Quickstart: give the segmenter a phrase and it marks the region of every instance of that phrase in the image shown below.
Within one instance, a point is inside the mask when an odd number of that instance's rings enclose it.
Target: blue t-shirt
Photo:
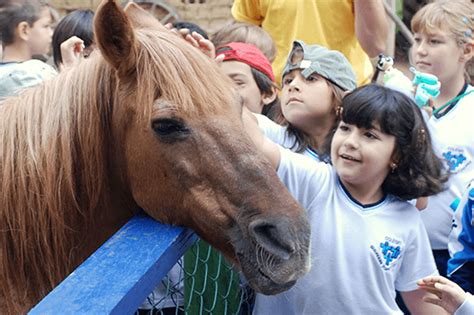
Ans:
[[[469,261],[474,261],[474,183],[474,179],[469,185],[460,201],[453,218],[453,227],[449,237],[448,247],[451,258],[448,262],[448,267],[447,272],[449,276],[464,265],[463,264]]]

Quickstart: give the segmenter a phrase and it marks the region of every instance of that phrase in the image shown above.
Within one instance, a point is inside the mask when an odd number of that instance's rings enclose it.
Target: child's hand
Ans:
[[[459,308],[466,298],[466,294],[461,287],[460,287],[455,283],[444,277],[440,276],[430,276],[422,279],[417,282],[418,286],[422,289],[435,294],[437,297],[426,297],[423,299],[427,302],[440,306],[450,313],[453,313]]]
[[[72,66],[76,64],[80,60],[85,47],[83,40],[76,36],[73,36],[61,43],[60,48],[62,59],[62,63],[60,68]]]
[[[80,60],[85,47],[84,46],[84,41],[76,36],[72,36],[61,43],[60,47],[61,51],[61,56],[63,60],[61,67],[68,67],[76,64]]]
[[[214,44],[209,40],[204,38],[202,35],[196,32],[192,32],[190,35],[188,29],[188,34],[186,34],[185,39],[200,50],[211,59],[215,59],[216,51]],[[181,29],[184,30],[186,29]]]
[[[197,48],[211,59],[215,59],[215,46],[210,40],[206,39],[200,34],[196,32],[191,33],[189,29],[185,28],[179,29],[174,28],[172,24],[170,22],[164,26],[171,31],[184,39],[193,46]]]

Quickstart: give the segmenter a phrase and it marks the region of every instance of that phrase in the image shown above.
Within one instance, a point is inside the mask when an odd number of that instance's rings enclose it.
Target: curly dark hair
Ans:
[[[360,128],[372,128],[375,122],[379,124],[382,132],[396,137],[395,153],[398,158],[397,167],[393,172],[389,173],[382,185],[384,192],[406,200],[433,195],[442,191],[448,178],[448,172],[443,166],[441,159],[437,157],[433,151],[431,137],[421,111],[409,97],[397,91],[389,89],[378,85],[372,84],[358,88],[343,98],[342,103],[342,120],[346,123],[355,125]]]

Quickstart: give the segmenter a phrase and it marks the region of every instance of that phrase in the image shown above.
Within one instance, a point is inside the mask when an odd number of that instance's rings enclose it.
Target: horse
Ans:
[[[153,218],[164,223],[189,227],[239,268],[256,291],[265,294],[275,294],[290,288],[309,268],[309,249],[310,229],[306,213],[280,182],[274,170],[245,133],[241,117],[242,105],[230,81],[221,73],[213,61],[164,27],[155,19],[134,4],[129,4],[124,10],[113,0],[104,0],[99,7],[94,22],[97,51],[74,67],[65,70],[56,78],[6,100],[0,107],[0,240],[0,309],[7,313],[25,313],[72,271],[128,220],[142,209]]]

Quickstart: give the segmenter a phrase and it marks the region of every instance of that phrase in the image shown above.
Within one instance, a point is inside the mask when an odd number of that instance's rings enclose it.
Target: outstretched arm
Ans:
[[[383,4],[383,0],[354,0],[355,22],[355,29],[356,35],[362,47],[369,57],[373,58],[384,52],[386,48],[386,39],[388,35],[388,25],[387,16]]]
[[[252,140],[257,147],[271,163],[275,169],[277,169],[280,161],[280,151],[278,145],[274,143],[263,134],[258,125],[255,115],[251,112],[244,106],[242,116],[245,130]]]

